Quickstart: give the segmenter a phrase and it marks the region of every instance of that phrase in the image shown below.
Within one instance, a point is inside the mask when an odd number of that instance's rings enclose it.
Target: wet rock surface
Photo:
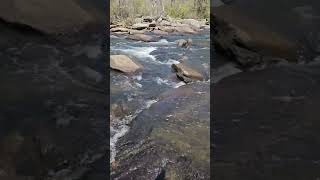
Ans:
[[[86,34],[84,39],[71,40],[77,44],[70,44],[42,34],[36,31],[9,25],[1,21],[0,46],[0,57],[1,61],[0,70],[1,95],[0,100],[0,179],[100,179],[104,179],[107,175],[105,168],[107,164],[106,154],[108,147],[105,142],[108,137],[106,125],[107,94],[105,88],[107,86],[105,57],[97,51],[86,47],[93,47],[100,46],[103,34]],[[85,53],[75,53],[80,51]],[[89,51],[81,51],[85,49]]]
[[[320,147],[319,134],[319,125],[318,121],[319,113],[316,107],[320,101],[319,96],[319,85],[320,76],[319,71],[320,65],[309,66],[295,66],[266,69],[262,71],[241,73],[227,78],[214,85],[213,92],[214,99],[213,103],[214,109],[212,126],[214,134],[213,148],[214,156],[213,168],[215,172],[213,178],[218,179],[291,179],[297,180],[308,179],[315,179],[319,177],[318,151]]]
[[[134,120],[129,131],[118,143],[119,153],[115,160],[112,173],[110,178],[117,179],[161,179],[209,179],[209,164],[210,160],[209,143],[209,128],[210,120],[209,101],[210,97],[209,90],[209,84],[203,83],[194,83],[168,91],[160,95],[158,102],[154,103],[150,108],[140,113]]]
[[[231,59],[246,67],[264,63],[270,63],[269,58],[264,57],[281,58],[291,62],[311,61],[317,55],[318,39],[318,30],[320,26],[319,15],[316,10],[320,9],[319,1],[311,0],[307,2],[301,0],[289,1],[284,0],[263,2],[264,1],[253,1],[245,0],[243,1],[232,1],[214,8],[214,22],[213,37],[214,43],[218,50],[231,57]]]
[[[213,77],[214,81],[213,92],[213,120],[211,126],[213,139],[211,143],[213,160],[214,160],[212,169],[213,179],[244,179],[269,179],[294,180],[315,179],[319,178],[319,157],[318,153],[320,145],[318,127],[318,120],[319,114],[315,107],[319,104],[319,83],[320,77],[319,70],[320,66],[317,62],[317,33],[319,26],[318,11],[320,7],[318,1],[312,0],[306,1],[298,0],[288,1],[284,0],[276,1],[258,1],[243,0],[241,1],[223,1],[217,5],[215,12],[217,26],[212,32],[217,36],[214,43],[220,55],[215,56]],[[246,51],[234,51],[241,48]],[[257,55],[255,59],[253,55]]]
[[[33,0],[28,2],[19,0],[5,0],[1,2],[0,11],[0,19],[8,22],[28,26],[32,28],[36,29],[42,32],[50,34],[55,34],[75,32],[79,31],[92,25],[103,25],[105,20],[104,9],[104,3],[100,1],[74,0],[70,0],[66,1],[60,0],[53,1],[47,0]]]

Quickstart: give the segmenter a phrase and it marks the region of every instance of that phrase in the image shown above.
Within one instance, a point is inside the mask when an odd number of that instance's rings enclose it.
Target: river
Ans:
[[[144,66],[144,71],[134,75],[126,75],[122,73],[111,71],[111,96],[110,100],[111,108],[111,123],[110,132],[111,130],[110,143],[111,150],[110,163],[115,159],[117,152],[117,148],[116,148],[118,140],[130,130],[130,123],[143,111],[147,109],[153,104],[157,102],[160,94],[174,88],[178,88],[186,84],[177,79],[175,74],[170,67],[174,63],[179,63],[184,56],[188,57],[187,62],[195,69],[203,74],[207,83],[210,79],[210,36],[209,31],[202,31],[201,33],[194,35],[171,35],[161,38],[156,42],[146,42],[134,41],[125,39],[126,36],[119,36],[111,35],[110,42],[111,55],[116,54],[125,54],[132,58]],[[175,41],[179,39],[190,39],[193,41],[191,48],[184,48],[178,47]],[[117,111],[119,113],[113,113],[113,111]]]

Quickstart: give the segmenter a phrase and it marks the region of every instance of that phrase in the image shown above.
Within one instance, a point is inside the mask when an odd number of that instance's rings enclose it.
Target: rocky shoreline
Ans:
[[[185,34],[196,34],[201,31],[206,29],[206,30],[210,29],[209,22],[205,19],[195,20],[197,19],[175,19],[168,16],[164,17],[163,16],[159,17],[153,17],[147,16],[149,17],[142,17],[134,19],[132,24],[125,25],[125,24],[121,22],[117,23],[115,22],[111,22],[110,29],[111,34],[115,34],[122,35],[129,34],[128,38],[132,39],[133,38],[142,34],[150,33],[161,36],[165,36],[170,33],[181,34],[187,33]],[[154,40],[146,38],[139,38],[138,40],[149,42]]]

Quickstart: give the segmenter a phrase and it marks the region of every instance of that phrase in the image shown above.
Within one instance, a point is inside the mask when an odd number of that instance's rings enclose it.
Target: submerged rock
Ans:
[[[113,69],[118,70],[122,72],[128,73],[132,73],[137,71],[143,69],[143,66],[129,58],[128,56],[124,55],[111,55],[110,60],[110,67]]]
[[[192,45],[192,39],[185,40],[183,39],[179,39],[181,40],[177,40],[176,42],[179,47],[188,47]]]
[[[202,80],[204,79],[202,75],[200,73],[186,65],[185,63],[181,63],[177,64],[172,64],[172,68],[177,72],[177,77],[182,80],[186,82],[187,83],[191,81],[192,80]]]
[[[118,147],[119,151],[116,160],[116,165],[111,174],[111,179],[134,179],[147,180],[160,178],[165,179],[209,179],[210,175],[210,159],[209,132],[210,116],[209,105],[210,103],[209,84],[199,83],[195,83],[171,90],[161,95],[158,102],[154,104],[148,109],[139,114],[133,123],[131,129],[120,141]]]

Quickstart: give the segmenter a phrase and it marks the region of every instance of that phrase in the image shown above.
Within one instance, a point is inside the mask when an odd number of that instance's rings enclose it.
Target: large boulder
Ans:
[[[132,73],[137,71],[143,69],[143,66],[129,58],[128,56],[124,55],[111,55],[110,58],[110,67],[113,69],[126,73]]]
[[[66,1],[62,0],[32,0],[28,1],[20,0],[3,0],[0,5],[0,18],[7,22],[20,24],[28,26],[48,34],[56,34],[80,31],[90,25],[101,25],[105,24],[104,3],[96,0],[94,1],[79,0],[81,1],[71,0]]]
[[[268,1],[258,0],[256,1],[246,0],[240,1],[232,1],[213,8],[214,19],[212,20],[214,28],[211,32],[213,33],[213,37],[218,36],[223,36],[227,39],[235,34],[230,32],[221,21],[223,21],[229,25],[233,25],[231,29],[238,29],[250,36],[250,41],[246,41],[237,47],[240,47],[244,45],[246,49],[259,54],[262,56],[270,56],[288,59],[290,61],[294,61],[301,60],[301,57],[305,56],[315,49],[311,46],[313,40],[317,39],[317,33],[320,23],[319,17],[320,3],[316,0],[310,0],[306,2],[302,0],[289,1],[285,0],[272,0]],[[221,39],[214,39],[215,43],[219,45],[221,44]],[[232,39],[233,43],[229,43],[230,47],[234,46],[237,42]],[[319,42],[314,44],[320,44]]]
[[[283,37],[274,33],[269,34],[269,32],[264,29],[260,29],[259,31],[248,31],[230,23],[219,17],[215,17],[214,21],[213,40],[215,47],[218,51],[223,52],[229,56],[234,60],[243,66],[248,67],[261,63],[264,56],[273,56],[282,58],[286,58],[293,61],[296,61],[295,56],[297,52],[297,45]]]
[[[177,64],[172,64],[172,67],[177,73],[178,78],[181,79],[187,83],[191,81],[192,80],[202,80],[204,79],[202,75],[198,72],[190,67],[184,63],[179,63]]]

